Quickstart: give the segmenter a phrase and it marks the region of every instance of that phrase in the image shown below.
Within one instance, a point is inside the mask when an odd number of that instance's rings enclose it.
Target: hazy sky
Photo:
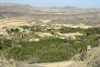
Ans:
[[[13,3],[26,4],[30,4],[31,6],[38,7],[51,7],[55,6],[60,7],[70,6],[74,6],[80,8],[100,8],[100,0],[0,0],[0,3]]]

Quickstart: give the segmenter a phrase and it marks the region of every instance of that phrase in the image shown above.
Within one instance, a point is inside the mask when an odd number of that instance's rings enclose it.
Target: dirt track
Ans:
[[[67,67],[75,62],[73,61],[61,61],[63,62],[59,62],[49,63],[45,63],[33,64],[25,65],[22,67]]]

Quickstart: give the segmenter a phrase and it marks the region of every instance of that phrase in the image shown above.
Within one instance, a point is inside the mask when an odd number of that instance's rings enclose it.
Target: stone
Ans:
[[[1,41],[2,44],[4,44],[4,41]]]
[[[74,40],[76,38],[73,36],[68,36],[67,39],[70,40]]]
[[[89,44],[87,47],[87,52],[90,52],[91,50],[91,46]]]
[[[18,40],[16,40],[16,42],[21,42]]]
[[[21,45],[17,45],[16,48],[22,48],[22,46]]]
[[[29,62],[29,64],[39,63],[38,62],[39,58],[32,58]]]
[[[55,48],[57,46],[53,44],[49,46],[52,48]]]

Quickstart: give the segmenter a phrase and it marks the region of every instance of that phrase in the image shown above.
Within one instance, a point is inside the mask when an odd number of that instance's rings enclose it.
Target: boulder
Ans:
[[[16,48],[22,48],[22,46],[21,45],[17,45]]]

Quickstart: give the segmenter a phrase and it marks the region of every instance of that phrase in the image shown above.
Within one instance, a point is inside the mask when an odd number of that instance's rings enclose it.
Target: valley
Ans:
[[[11,4],[10,3],[6,4],[1,4],[0,2],[0,59],[0,66],[5,67],[12,67],[10,66],[19,67],[34,67],[50,67],[54,65],[56,67],[73,67],[73,66],[77,67],[81,64],[85,65],[85,67],[87,67],[95,65],[97,66],[99,61],[99,57],[98,59],[99,54],[100,38],[100,11],[99,13],[100,9],[99,8],[95,9],[81,9],[73,7],[68,6],[63,8],[51,7],[53,8],[41,8],[33,7],[29,5]],[[93,50],[88,53],[87,52],[87,46],[89,45],[91,46]],[[92,65],[91,61],[96,62],[95,60],[97,59],[98,57],[97,63],[96,63]],[[87,63],[86,61],[87,61],[90,56],[90,59]],[[84,56],[82,55],[85,53],[86,53]],[[96,47],[97,49],[97,50],[95,49]],[[92,53],[93,51],[93,55]],[[96,53],[96,57],[95,55]]]

